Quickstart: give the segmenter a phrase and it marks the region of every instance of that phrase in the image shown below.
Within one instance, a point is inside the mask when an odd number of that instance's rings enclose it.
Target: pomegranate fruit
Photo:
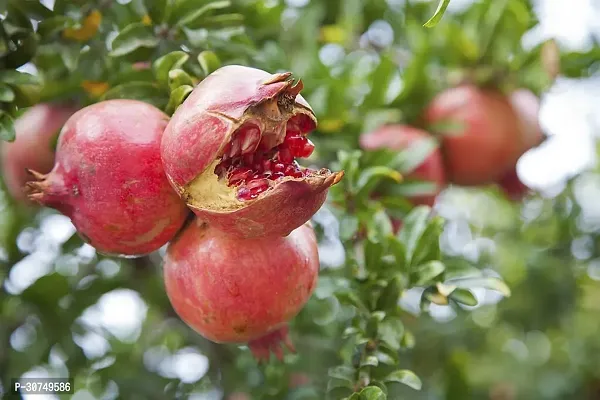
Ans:
[[[316,128],[316,117],[308,104],[299,94],[303,86],[301,81],[293,83],[290,73],[271,74],[255,68],[233,65],[219,68],[200,83],[174,114],[163,136],[161,150],[164,168],[173,186],[199,218],[216,228],[238,237],[245,238],[261,236],[285,236],[310,219],[325,201],[329,187],[342,179],[343,172],[333,173],[327,169],[315,170],[301,167],[294,159],[309,157],[315,147],[305,135]]]
[[[372,132],[361,135],[360,140],[361,147],[366,150],[374,150],[382,148],[386,148],[394,150],[408,150],[419,142],[427,140],[436,140],[428,133],[419,129],[405,125],[385,125]],[[446,183],[442,156],[438,146],[412,171],[405,176],[405,181],[416,180],[429,181],[436,184],[436,188],[434,194],[414,196],[409,199],[414,205],[427,205],[432,206],[435,202],[436,197],[443,189]]]
[[[15,121],[16,140],[12,142],[2,142],[0,156],[2,163],[2,175],[9,193],[14,199],[23,202],[29,202],[23,189],[30,176],[25,169],[34,169],[43,173],[49,172],[54,164],[54,143],[63,125],[72,114],[77,110],[72,106],[48,103],[35,105],[29,109]]]
[[[37,180],[28,183],[29,198],[47,206],[52,207],[69,216],[80,234],[86,241],[102,253],[129,256],[139,256],[156,250],[170,240],[183,224],[189,212],[185,205],[171,187],[162,168],[160,157],[160,139],[169,117],[150,104],[133,100],[109,100],[88,106],[74,114],[65,124],[59,136],[55,166],[47,176],[35,171],[29,171]]]
[[[456,123],[457,126],[449,131],[442,127],[435,130],[442,134],[442,147],[448,179],[452,182],[461,185],[478,185],[491,183],[499,179],[507,170],[513,166],[522,149],[520,133],[520,121],[507,97],[497,91],[479,88],[473,85],[462,85],[447,90],[437,95],[428,106],[424,115],[426,123],[433,128],[434,124]]]
[[[287,237],[264,237],[240,240],[196,219],[188,225],[169,245],[164,265],[164,277],[166,292],[176,313],[191,327],[207,339],[219,343],[247,343],[258,361],[268,359],[272,350],[280,359],[282,355],[281,342],[294,351],[288,336],[287,322],[298,313],[310,297],[317,282],[319,266],[316,237],[311,226],[307,223],[294,230]]]

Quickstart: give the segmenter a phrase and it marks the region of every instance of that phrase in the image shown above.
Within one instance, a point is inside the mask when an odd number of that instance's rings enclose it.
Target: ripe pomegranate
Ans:
[[[73,106],[54,104],[38,104],[29,109],[15,121],[16,138],[14,142],[2,142],[0,156],[2,163],[2,174],[9,193],[15,199],[22,202],[28,202],[23,189],[30,177],[26,170],[27,168],[34,169],[43,173],[49,172],[54,164],[54,144],[62,126],[76,110]]]
[[[430,134],[422,130],[405,125],[385,125],[370,133],[364,134],[360,137],[360,144],[363,149],[368,150],[374,150],[382,148],[387,148],[395,150],[408,150],[419,142],[427,140],[434,140]],[[442,155],[437,145],[435,149],[414,170],[404,177],[408,182],[412,179],[426,181],[430,181],[436,184],[436,190],[433,194],[416,196],[409,198],[414,205],[427,205],[432,206],[435,202],[436,197],[443,189],[446,183]]]
[[[449,180],[460,185],[477,185],[490,183],[496,181],[513,165],[522,148],[520,133],[520,121],[506,96],[497,91],[479,88],[473,85],[462,85],[447,90],[437,95],[426,109],[425,120],[430,126],[434,124],[457,123],[459,131],[445,131],[444,127],[437,130],[443,134],[442,141],[446,170]]]
[[[333,173],[325,168],[318,171],[299,166],[295,159],[309,157],[315,147],[305,136],[317,126],[316,118],[309,105],[299,94],[303,86],[301,81],[294,83],[289,72],[272,75],[262,70],[234,65],[220,68],[203,80],[177,110],[164,133],[161,148],[162,159],[165,170],[173,186],[199,218],[206,221],[214,227],[237,237],[246,238],[261,236],[284,236],[310,219],[325,201],[328,189],[342,178],[343,172]]]
[[[310,297],[317,282],[319,266],[316,237],[311,226],[307,223],[294,230],[287,237],[263,237],[247,239],[238,239],[197,220],[188,225],[169,245],[164,266],[164,276],[166,292],[176,312],[190,326],[205,338],[218,343],[247,343],[258,361],[268,359],[271,350],[281,359],[282,355],[281,342],[294,351],[288,336],[287,322],[298,313]]]
[[[55,166],[48,175],[30,171],[37,180],[28,183],[29,197],[43,205],[55,208],[70,217],[81,236],[99,251],[104,253],[131,256],[143,255],[156,250],[172,238],[182,225],[188,213],[186,206],[172,189],[164,173],[160,159],[160,138],[169,118],[154,106],[140,101],[128,100],[110,100],[88,106],[74,114],[64,126],[59,137]]]
[[[514,111],[519,119],[520,127],[519,131],[521,135],[520,141],[522,145],[520,155],[530,149],[539,145],[543,140],[544,136],[539,123],[539,118],[540,102],[538,97],[532,92],[526,89],[517,89],[511,93],[509,98]]]
[[[516,201],[520,201],[526,196],[530,189],[521,181],[518,175],[516,168],[512,168],[497,182],[500,187],[506,196],[511,200]]]

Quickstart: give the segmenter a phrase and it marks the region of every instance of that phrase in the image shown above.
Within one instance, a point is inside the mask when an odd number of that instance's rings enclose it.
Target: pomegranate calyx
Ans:
[[[275,354],[276,358],[281,362],[284,356],[283,347],[284,345],[291,353],[296,353],[296,350],[289,336],[289,329],[287,325],[286,326],[271,332],[260,338],[250,341],[248,345],[255,359],[260,363],[265,363],[269,361],[271,351]]]

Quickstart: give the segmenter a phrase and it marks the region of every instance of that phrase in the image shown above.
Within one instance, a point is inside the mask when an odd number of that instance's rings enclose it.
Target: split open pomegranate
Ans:
[[[285,236],[309,220],[325,201],[328,188],[343,178],[343,172],[333,173],[326,169],[314,170],[300,166],[295,159],[310,157],[315,146],[306,136],[317,127],[316,117],[308,104],[299,94],[303,86],[302,82],[292,80],[290,72],[270,74],[262,70],[235,65],[220,68],[202,81],[174,114],[163,136],[161,150],[163,165],[172,185],[198,217],[217,229],[238,237]]]

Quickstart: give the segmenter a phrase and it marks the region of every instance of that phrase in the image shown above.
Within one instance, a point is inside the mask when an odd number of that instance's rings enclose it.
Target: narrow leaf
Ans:
[[[450,0],[440,0],[440,1],[436,10],[434,14],[424,25],[426,27],[430,28],[436,26],[439,22],[443,16],[450,2]]]
[[[475,306],[479,303],[476,298],[470,290],[466,289],[456,289],[451,293],[450,298],[462,304],[469,306]]]
[[[466,278],[449,280],[445,283],[454,285],[459,288],[469,289],[474,288],[484,288],[497,291],[507,297],[510,297],[511,293],[510,289],[505,282],[500,279],[492,277],[486,277],[482,278]]]
[[[7,69],[0,71],[0,82],[12,85],[35,85],[40,84],[40,80],[38,77],[28,73],[11,70]]]
[[[180,27],[185,26],[194,28],[199,19],[207,13],[211,11],[226,8],[231,6],[231,2],[227,0],[221,1],[214,1],[203,6],[191,13],[190,13],[177,22],[177,26]]]
[[[365,169],[358,177],[356,188],[357,188],[357,196],[363,196],[368,195],[373,188],[383,179],[390,179],[396,182],[400,182],[402,179],[402,175],[398,172],[390,168],[382,166],[376,166]]]
[[[197,59],[203,71],[205,76],[207,76],[216,70],[221,67],[221,62],[217,54],[212,51],[207,50],[202,52],[198,55]]]
[[[385,400],[387,397],[383,391],[379,387],[375,386],[367,386],[361,390],[359,398],[361,400]]]

